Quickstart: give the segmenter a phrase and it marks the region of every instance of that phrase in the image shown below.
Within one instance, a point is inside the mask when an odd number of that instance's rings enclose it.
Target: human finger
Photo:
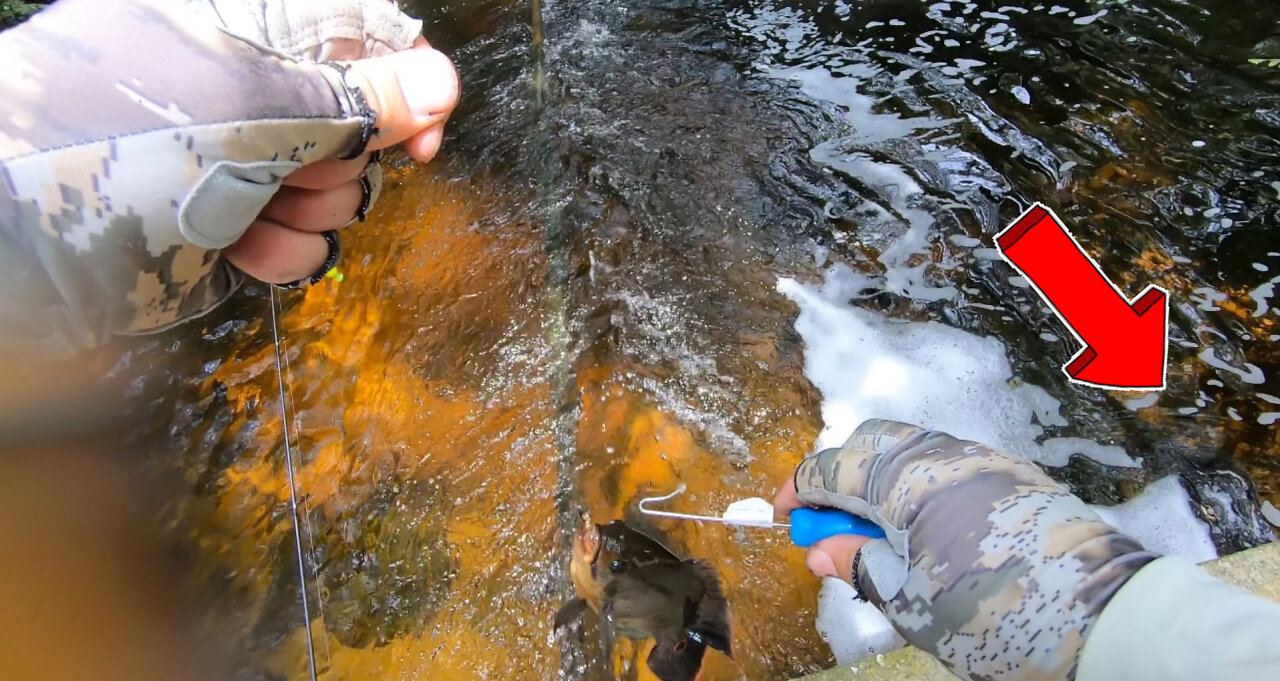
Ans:
[[[347,76],[360,90],[377,117],[377,133],[370,139],[368,149],[375,150],[402,143],[410,156],[421,163],[433,159],[442,144],[444,126],[460,95],[458,76],[450,60],[422,39],[413,49],[381,57],[353,62]],[[355,159],[329,159],[300,168],[284,179],[286,185],[317,189],[335,186],[358,175],[367,161],[367,156]]]
[[[281,284],[298,281],[314,275],[328,259],[330,252],[329,242],[323,234],[292,229],[269,220],[260,219],[254,222],[240,239],[222,251],[225,258],[233,265],[250,276],[264,282],[275,284]]]
[[[453,64],[445,55],[424,43],[410,49],[379,57],[351,62],[346,75],[347,82],[360,90],[369,106],[376,114],[377,133],[369,140],[368,150],[382,149],[410,140],[431,129],[443,125],[457,104],[460,96],[460,82]],[[409,152],[417,161],[430,160],[411,148]]]
[[[817,576],[838,578],[856,587],[852,572],[855,556],[870,539],[860,535],[835,535],[817,542],[809,548],[806,554],[806,566]]]
[[[440,122],[413,136],[402,145],[406,152],[414,159],[423,162],[431,160],[438,152],[442,144],[445,122]]]
[[[794,476],[788,476],[776,493],[773,503],[775,522],[787,522],[791,511],[804,506],[797,496]]]
[[[320,232],[344,227],[358,217],[365,195],[364,188],[359,180],[352,180],[332,189],[314,190],[287,186],[278,191],[260,214],[261,218],[289,228],[306,232]]]
[[[333,188],[355,179],[365,172],[372,159],[372,151],[351,159],[329,159],[310,164],[297,169],[285,176],[282,185],[315,190],[321,190]]]

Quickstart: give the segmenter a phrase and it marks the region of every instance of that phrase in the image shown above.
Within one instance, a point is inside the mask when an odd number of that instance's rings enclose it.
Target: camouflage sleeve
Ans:
[[[357,89],[348,85],[340,68],[307,59],[364,57],[369,48],[403,49],[417,36],[421,24],[396,12],[378,12],[385,39],[373,41],[362,24],[326,48],[325,31],[287,31],[289,17],[270,10],[287,3],[270,0],[179,2],[172,0],[62,0],[21,26],[0,35],[0,203],[0,264],[7,279],[0,297],[0,344],[4,350],[64,356],[101,343],[113,334],[155,331],[204,313],[233,292],[244,276],[221,259],[218,250],[238,240],[290,171],[320,159],[356,156],[375,129],[375,118]],[[266,45],[290,37],[287,53]],[[349,0],[345,4],[362,7],[377,0]],[[354,26],[329,16],[329,26]]]
[[[860,552],[857,588],[882,610],[908,642],[935,655],[963,678],[1000,680],[1073,679],[1081,649],[1093,623],[1116,591],[1139,569],[1157,557],[1107,525],[1077,497],[1043,473],[1033,462],[944,434],[894,422],[868,421],[839,449],[826,450],[800,464],[795,476],[798,498],[806,504],[841,508],[874,520],[886,530],[887,538],[867,543]]]
[[[1229,679],[1233,681],[1273,681],[1280,677],[1280,604],[1219,581],[1192,563],[1175,557],[1163,557],[1147,565],[1121,588],[1098,619],[1081,654],[1077,681],[1200,681],[1208,679]]]

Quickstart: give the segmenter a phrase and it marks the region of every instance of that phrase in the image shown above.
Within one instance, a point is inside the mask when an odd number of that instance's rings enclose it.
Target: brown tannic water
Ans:
[[[1141,471],[1108,468],[1081,458],[1053,473],[1093,503],[1124,501],[1153,479],[1178,471],[1223,553],[1271,539],[1258,502],[1280,503],[1280,360],[1274,290],[1280,263],[1280,70],[1248,60],[1280,56],[1280,5],[1265,1],[1015,2],[606,1],[544,2],[541,52],[534,49],[528,4],[450,1],[413,3],[427,18],[427,37],[456,58],[465,93],[440,159],[423,168],[392,160],[388,188],[370,221],[347,231],[343,280],[282,296],[280,324],[289,420],[282,419],[266,288],[252,285],[209,317],[124,348],[114,375],[134,379],[128,400],[150,419],[135,439],[157,477],[176,486],[158,521],[193,564],[192,582],[216,589],[218,630],[230,626],[241,679],[309,679],[308,630],[318,675],[332,679],[559,679],[650,678],[634,645],[603,660],[593,624],[553,637],[551,616],[570,595],[567,545],[581,507],[601,522],[622,517],[716,568],[732,607],[736,661],[710,653],[706,681],[786,679],[833,663],[814,626],[817,583],[782,534],[638,520],[634,501],[688,484],[675,509],[713,513],[742,496],[770,496],[821,430],[820,395],[803,375],[804,347],[792,326],[797,309],[774,289],[778,275],[816,282],[825,263],[844,262],[875,276],[892,257],[932,289],[954,285],[956,295],[934,299],[888,281],[856,302],[899,319],[934,320],[1003,341],[1016,378],[1046,388],[1071,424],[1048,432],[1120,445],[1144,459]],[[1078,350],[1059,321],[991,250],[991,237],[1034,200],[1051,205],[1129,296],[1154,282],[1171,290],[1169,389],[1143,409],[1124,406],[1139,396],[1071,386],[1058,368]],[[894,182],[843,171],[860,158],[894,165],[923,188],[905,211]],[[303,522],[294,533],[283,444],[289,437]],[[921,245],[908,254],[885,250],[913,228]],[[294,536],[304,547],[305,616]]]

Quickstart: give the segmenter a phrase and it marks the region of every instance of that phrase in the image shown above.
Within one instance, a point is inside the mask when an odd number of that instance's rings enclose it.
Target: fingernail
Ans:
[[[833,559],[827,553],[817,550],[811,550],[806,558],[806,564],[809,570],[817,576],[826,577],[837,577],[838,575]]]
[[[414,61],[412,69],[405,69],[398,74],[403,95],[406,102],[415,116],[426,116],[448,113],[457,103],[459,86],[457,74],[451,61],[443,54],[434,50],[419,49],[407,52]]]

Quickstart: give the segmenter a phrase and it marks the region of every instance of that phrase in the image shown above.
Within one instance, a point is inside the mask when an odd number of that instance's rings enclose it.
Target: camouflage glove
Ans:
[[[1078,498],[1048,477],[1033,462],[944,434],[890,421],[864,422],[842,448],[825,450],[801,463],[794,476],[796,498],[803,504],[840,508],[871,519],[886,530],[887,538],[865,543],[852,562],[854,587],[885,614],[908,642],[931,653],[962,678],[1012,680],[1073,679],[1084,639],[1104,606],[1129,577],[1157,556],[1108,526]]]
[[[313,62],[352,60],[381,56],[407,48],[417,40],[421,31],[421,22],[402,13],[392,0],[184,0],[201,21],[218,26],[235,35],[269,47],[293,58]]]
[[[0,297],[0,344],[4,351],[63,356],[103,343],[111,334],[155,331],[204,313],[233,292],[245,275],[227,260],[246,241],[253,241],[253,254],[268,250],[309,256],[271,282],[306,279],[337,256],[336,235],[316,229],[258,229],[258,217],[291,172],[348,162],[355,210],[346,209],[338,226],[366,210],[377,194],[378,176],[368,152],[405,140],[414,158],[433,155],[439,134],[422,143],[416,135],[437,116],[440,127],[456,99],[456,79],[446,58],[421,45],[437,59],[424,61],[418,49],[389,54],[415,45],[421,26],[386,0],[62,0],[0,39],[0,221],[0,265],[7,279]],[[442,62],[452,80],[453,98],[437,111],[423,111],[409,91],[389,75],[388,59],[403,71],[430,72],[422,63]],[[352,67],[313,63],[313,59],[353,59],[388,54]],[[404,57],[419,58],[405,69]]]

